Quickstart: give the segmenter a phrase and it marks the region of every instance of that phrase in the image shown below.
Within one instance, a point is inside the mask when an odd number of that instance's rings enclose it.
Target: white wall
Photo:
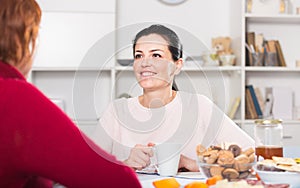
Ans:
[[[210,48],[211,46],[211,38],[219,36],[231,36],[234,42],[234,48],[238,49],[240,45],[241,25],[241,0],[187,0],[183,3],[178,5],[168,5],[164,4],[158,0],[117,0],[117,13],[116,18],[117,22],[116,25],[119,29],[125,26],[135,25],[132,28],[136,28],[136,31],[133,29],[132,33],[127,33],[123,36],[119,36],[118,40],[125,44],[130,44],[137,31],[146,26],[150,25],[150,23],[137,26],[135,24],[148,22],[163,23],[169,24],[183,29],[193,34],[198,40],[203,41],[204,45]],[[192,41],[188,41],[188,39],[184,39],[183,42],[184,48],[191,45]],[[200,49],[194,49],[191,55],[200,55]],[[127,56],[131,57],[131,51],[129,50],[122,56]]]
[[[37,0],[42,10],[42,17],[39,35],[39,42],[34,64],[34,67],[78,67],[87,53],[93,45],[103,37],[111,32],[115,29],[115,0]],[[110,45],[114,47],[114,42]]]

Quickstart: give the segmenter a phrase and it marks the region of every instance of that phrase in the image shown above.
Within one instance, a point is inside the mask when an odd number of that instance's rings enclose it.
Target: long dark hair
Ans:
[[[139,32],[138,32],[133,41],[133,54],[134,56],[136,44],[138,40],[139,39],[144,36],[146,36],[152,34],[157,34],[164,38],[168,43],[168,48],[172,55],[172,57],[173,61],[177,61],[180,58],[182,58],[182,45],[177,34],[172,30],[164,26],[159,24],[154,24],[156,25],[151,25],[151,26],[144,29]],[[178,88],[175,82],[175,80],[173,80],[172,88],[173,90],[178,91]]]

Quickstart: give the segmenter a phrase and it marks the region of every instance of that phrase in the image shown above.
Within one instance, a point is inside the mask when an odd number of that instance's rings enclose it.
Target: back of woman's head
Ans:
[[[20,63],[26,63],[23,58],[31,58],[33,52],[35,48],[35,43],[38,33],[38,27],[40,23],[41,17],[41,10],[38,4],[33,0],[0,0],[0,50],[0,60],[5,61],[3,62],[11,63],[16,66],[24,66]]]
[[[180,42],[179,38],[176,33],[172,30],[162,25],[156,24],[155,25],[151,25],[151,26],[142,30],[136,35],[134,40],[133,41],[133,52],[134,54],[136,44],[139,38],[152,34],[157,34],[164,38],[168,43],[168,47],[172,55],[172,59],[175,61],[176,61],[180,58],[182,58],[182,45]]]

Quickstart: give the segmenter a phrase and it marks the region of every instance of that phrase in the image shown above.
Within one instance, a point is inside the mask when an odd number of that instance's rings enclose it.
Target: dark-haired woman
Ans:
[[[142,95],[127,99],[119,99],[113,102],[104,113],[99,122],[93,138],[96,142],[109,152],[117,156],[118,159],[122,160],[128,165],[137,170],[141,170],[150,165],[153,154],[152,145],[167,142],[178,142],[182,144],[180,164],[178,168],[190,171],[198,171],[198,167],[196,163],[196,145],[201,144],[208,146],[211,144],[219,144],[224,142],[237,143],[244,148],[254,146],[254,141],[231,120],[209,99],[205,95],[187,93],[173,90],[174,76],[179,74],[183,65],[182,52],[182,46],[176,33],[172,30],[162,25],[153,25],[140,31],[136,36],[133,42],[133,48],[134,62],[133,67],[136,78],[143,91]]]

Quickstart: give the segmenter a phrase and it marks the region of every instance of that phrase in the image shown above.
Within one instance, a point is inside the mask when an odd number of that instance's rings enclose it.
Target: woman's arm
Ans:
[[[197,164],[196,160],[194,160],[183,155],[180,156],[179,166],[179,170],[194,172],[198,172],[199,170],[199,168]]]
[[[125,160],[124,163],[136,170],[141,170],[146,167],[150,165],[151,161],[150,158],[153,157],[153,151],[151,147],[139,144],[138,144],[133,148],[132,148],[129,156],[128,159]]]

